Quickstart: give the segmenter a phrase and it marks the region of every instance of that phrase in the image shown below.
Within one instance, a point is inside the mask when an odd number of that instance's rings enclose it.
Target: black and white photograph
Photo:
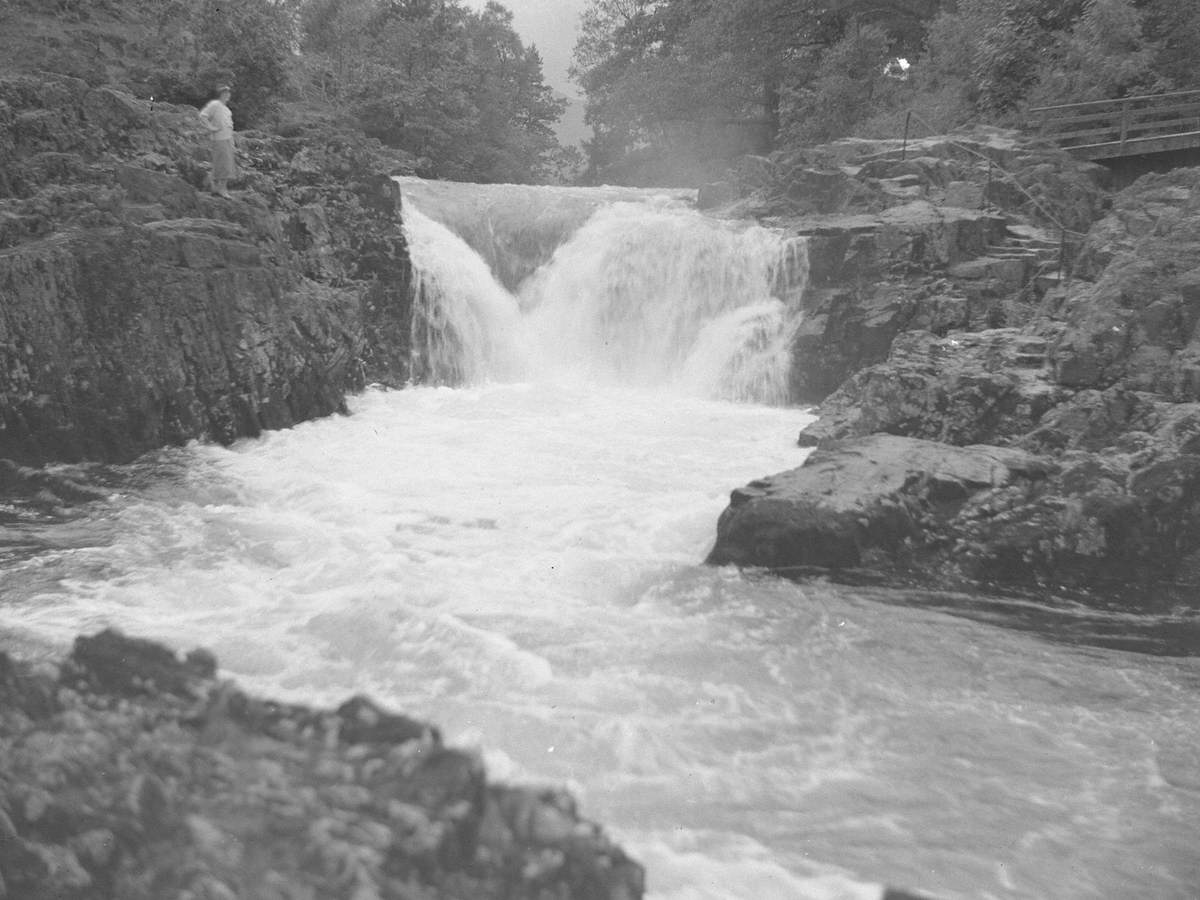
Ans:
[[[1189,0],[0,0],[0,900],[1200,900],[1200,3]]]

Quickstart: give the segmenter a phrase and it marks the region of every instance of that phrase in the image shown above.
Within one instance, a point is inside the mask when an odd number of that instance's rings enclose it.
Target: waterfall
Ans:
[[[523,375],[525,358],[520,348],[520,314],[514,297],[497,282],[486,262],[461,238],[411,205],[405,208],[405,231],[413,264],[412,369],[415,379],[427,383],[452,385],[477,382],[484,379],[513,380]]]
[[[787,402],[791,343],[797,327],[808,270],[806,242],[753,224],[718,221],[687,207],[678,196],[645,192],[514,187],[492,188],[486,204],[467,200],[476,186],[435,187],[406,178],[405,226],[414,267],[413,370],[418,381],[447,384],[530,379],[596,381],[642,388],[666,388],[704,397],[778,404]],[[506,225],[535,222],[536,238],[530,238],[528,223],[513,232]],[[514,263],[504,247],[529,250]]]

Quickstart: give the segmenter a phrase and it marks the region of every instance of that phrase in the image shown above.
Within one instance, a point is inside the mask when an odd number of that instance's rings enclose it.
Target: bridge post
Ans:
[[[1122,100],[1121,109],[1120,148],[1124,153],[1129,127],[1129,99]]]

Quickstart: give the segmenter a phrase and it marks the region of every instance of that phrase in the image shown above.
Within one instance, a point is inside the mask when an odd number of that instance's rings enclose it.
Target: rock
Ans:
[[[971,268],[984,248],[1003,238],[1004,220],[981,212],[941,209],[925,201],[893,208],[873,216],[801,218],[793,226],[808,237],[810,282],[802,300],[804,315],[794,338],[791,388],[795,402],[821,401],[854,372],[886,359],[894,337],[910,329],[933,329],[941,333],[958,329],[987,327],[1003,316],[1002,301],[1032,275],[1020,261],[997,261],[997,267],[1016,267],[1015,282],[982,288],[961,286],[976,279]]]
[[[819,407],[819,419],[800,432],[799,445],[824,447],[843,439],[881,433],[918,437],[960,445],[983,443],[1009,444],[1034,428],[1046,413],[1073,393],[1051,382],[1044,363],[1047,341],[1013,328],[937,337],[929,332],[908,332],[896,337],[887,362],[862,370],[848,380]]]
[[[1064,320],[1065,326],[1050,355],[1057,379],[1072,387],[1102,389],[1118,385],[1130,390],[1155,392],[1180,403],[1200,399],[1200,193],[1200,170],[1188,169],[1141,180],[1117,197],[1113,212],[1090,234],[1078,269],[1097,280],[1091,284],[1081,284],[1050,307],[1048,313]]]
[[[1112,452],[1073,450],[1053,459],[1016,449],[979,445],[963,447],[879,434],[829,444],[814,452],[802,468],[754,482],[736,491],[721,519],[709,563],[767,567],[784,575],[803,576],[817,569],[942,589],[967,588],[1049,590],[1068,593],[1085,602],[1120,603],[1147,609],[1169,608],[1173,603],[1194,604],[1200,575],[1200,456],[1172,451],[1147,434],[1140,443],[1120,440]]]
[[[48,679],[31,672],[4,653],[0,651],[0,706],[6,710],[16,709],[32,719],[40,719],[48,717],[58,711],[60,707],[56,696],[54,684]]]
[[[0,294],[0,456],[25,465],[78,460],[128,461],[148,449],[199,438],[224,442],[345,409],[344,395],[372,380],[399,386],[409,380],[409,264],[399,216],[398,188],[389,176],[401,162],[375,142],[328,133],[307,134],[312,169],[299,184],[286,164],[300,148],[286,138],[239,135],[239,151],[251,190],[230,201],[198,193],[207,167],[193,109],[145,103],[117,90],[58,76],[0,76]]]
[[[169,693],[181,697],[193,697],[201,683],[211,680],[215,673],[211,657],[194,654],[183,660],[160,644],[142,639],[130,638],[115,630],[109,629],[92,636],[77,637],[63,680],[84,683],[94,689],[121,695]]]
[[[981,209],[984,204],[984,187],[969,181],[952,181],[947,185],[943,202],[945,206],[966,209]]]
[[[526,861],[525,870],[537,884],[548,890],[556,888],[571,896],[620,899],[641,897],[645,889],[645,870],[605,838],[598,828],[579,819],[572,797],[561,791],[551,789],[492,787],[488,793],[487,814],[481,836],[484,847],[495,853],[520,852]]]
[[[140,204],[155,204],[162,207],[167,216],[174,218],[194,214],[197,208],[197,191],[181,178],[148,168],[144,165],[122,164],[115,167],[116,181],[125,189],[127,201]]]
[[[0,866],[8,896],[29,900],[75,897],[259,898],[281,900],[357,897],[500,900],[512,897],[552,896],[561,900],[639,900],[644,894],[644,872],[594,824],[580,817],[573,800],[563,791],[490,785],[478,756],[429,742],[430,726],[421,727],[422,740],[408,739],[410,718],[390,713],[365,697],[352,698],[337,711],[284,704],[244,694],[230,684],[218,692],[223,728],[197,729],[195,701],[181,702],[176,691],[196,666],[213,675],[211,653],[192,651],[185,662],[165,647],[107,632],[79,638],[71,658],[62,667],[64,706],[35,719],[8,715],[15,675],[29,677],[26,666],[0,655]],[[344,721],[366,731],[361,742],[332,740]],[[139,676],[123,679],[109,671],[123,658]],[[496,840],[489,818],[502,822],[504,840]]]
[[[717,541],[706,561],[716,565],[761,566],[785,573],[794,568],[852,569],[861,567],[902,570],[924,564],[930,551],[940,547],[946,538],[946,526],[976,494],[1015,484],[1027,485],[1047,478],[1052,464],[1023,451],[982,446],[959,448],[911,438],[874,435],[843,442],[813,453],[802,467],[736,489],[718,524]]]
[[[437,730],[422,722],[400,715],[388,713],[368,698],[357,695],[341,705],[335,712],[340,720],[339,738],[347,744],[378,743],[397,745],[412,741],[422,741],[428,743],[440,743],[440,735]]]

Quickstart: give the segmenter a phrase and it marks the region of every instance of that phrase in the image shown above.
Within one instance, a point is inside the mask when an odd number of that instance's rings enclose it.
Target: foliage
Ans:
[[[263,0],[242,0],[232,3],[221,0],[205,0],[199,6],[198,36],[202,45],[214,53],[218,67],[228,69],[237,91],[238,109],[245,121],[259,122],[271,108],[287,84],[287,64],[294,35],[292,21],[286,5]]]
[[[592,0],[583,18],[573,74],[587,96],[586,118],[596,135],[588,147],[594,178],[623,167],[622,159],[679,156],[720,166],[732,153],[767,150],[781,131],[794,137],[841,133],[851,122],[860,103],[871,103],[884,86],[883,68],[888,59],[920,44],[923,18],[937,9],[938,0]]]
[[[57,70],[86,75],[91,83],[125,82],[139,96],[199,107],[214,96],[217,85],[228,83],[234,88],[231,105],[237,130],[324,122],[342,131],[360,130],[419,160],[422,174],[471,180],[526,182],[566,178],[580,167],[578,159],[559,145],[552,128],[566,104],[544,82],[540,53],[517,37],[511,12],[496,1],[474,10],[463,0],[96,0],[70,8],[59,0],[21,0],[30,10],[23,17],[45,16],[92,44],[101,32],[122,48],[120,57],[74,52],[79,62]],[[19,42],[0,40],[0,51]]]
[[[978,120],[1002,124],[1019,122],[1029,105],[1073,102],[1195,86],[1194,48],[1200,43],[1200,5],[1191,0],[922,0],[592,0],[583,18],[573,74],[587,97],[587,118],[596,134],[588,149],[594,178],[628,171],[631,160],[692,157],[716,169],[750,144],[758,149],[853,135],[898,136],[908,109],[942,129]],[[757,129],[756,140],[705,141],[720,122],[739,124],[745,133]],[[894,64],[900,56],[913,64],[904,74]]]
[[[147,94],[172,102],[199,105],[213,97],[218,82],[232,84],[235,95],[233,106],[238,128],[251,127],[265,121],[288,86],[291,51],[296,39],[292,0],[240,0],[236,4],[217,0],[163,0],[157,3],[141,2],[146,29],[143,40],[148,60],[139,74]]]
[[[863,110],[871,107],[882,94],[889,91],[895,78],[887,73],[887,64],[893,57],[886,32],[876,26],[866,26],[852,31],[825,52],[819,72],[813,80],[788,91],[783,123],[789,143],[819,142],[851,133]]]
[[[1088,0],[1083,15],[1039,68],[1036,87],[1030,94],[1031,103],[1049,105],[1062,102],[1061,98],[1068,97],[1073,101],[1098,100],[1152,92],[1167,85],[1155,71],[1155,61],[1160,49],[1157,44],[1146,39],[1144,32],[1144,14],[1129,0]]]
[[[420,158],[422,174],[463,180],[527,182],[548,179],[568,165],[551,128],[566,106],[543,81],[541,58],[535,47],[525,47],[513,28],[511,12],[495,1],[476,13],[450,0],[308,0],[300,8],[303,57],[301,90],[308,99],[336,104],[347,110],[368,134]]]

